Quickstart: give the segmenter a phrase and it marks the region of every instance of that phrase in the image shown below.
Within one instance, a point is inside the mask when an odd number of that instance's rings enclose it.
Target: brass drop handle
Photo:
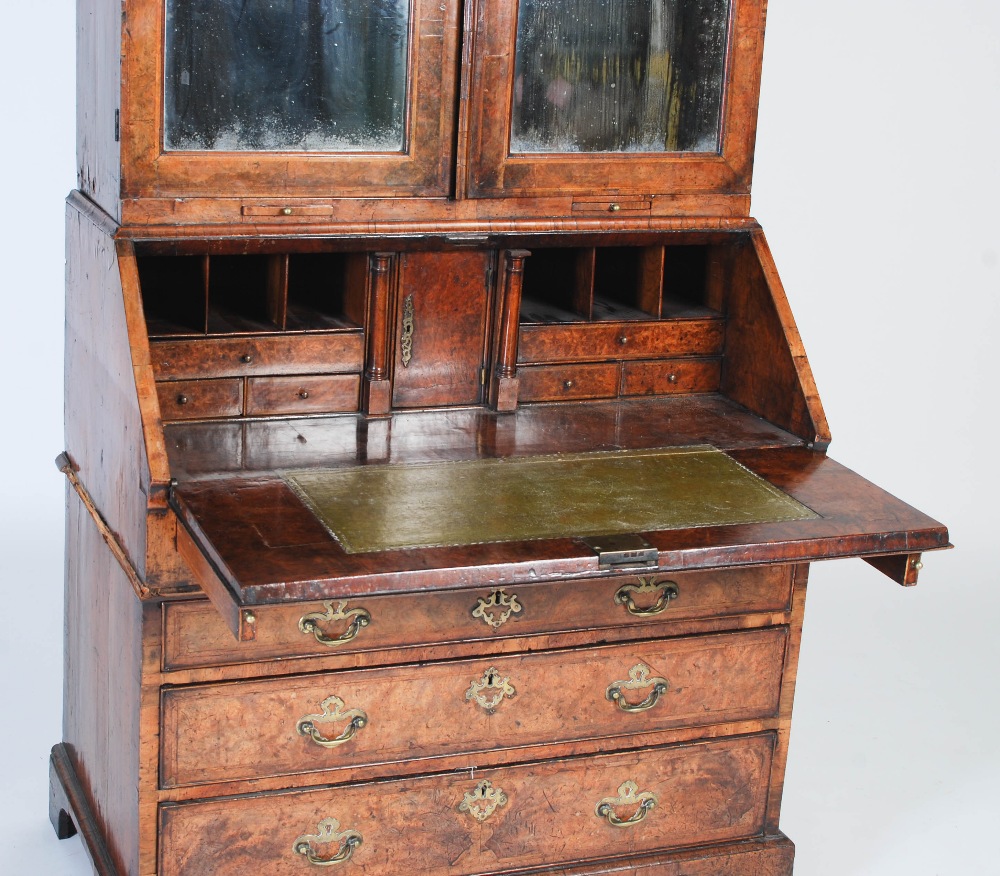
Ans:
[[[296,730],[299,735],[307,737],[316,744],[325,748],[334,748],[352,740],[359,730],[367,725],[368,715],[361,709],[344,710],[344,701],[336,696],[329,696],[321,703],[322,713],[306,715],[297,721]],[[332,738],[322,735],[318,725],[339,723],[349,719],[347,727],[337,736]]]
[[[297,625],[302,633],[313,635],[317,642],[328,647],[336,647],[352,641],[362,629],[371,623],[371,614],[364,608],[347,609],[347,601],[338,601],[336,609],[331,599],[323,602],[325,612],[311,612],[302,616]],[[349,620],[350,622],[346,630],[339,636],[328,636],[321,627],[321,623],[342,621]]]
[[[312,835],[303,835],[297,838],[293,845],[294,853],[305,857],[310,864],[318,866],[331,866],[348,861],[356,848],[361,846],[363,842],[362,834],[355,830],[349,829],[341,832],[339,822],[334,818],[328,818],[319,823],[317,833]],[[320,857],[313,844],[320,845],[329,845],[335,843],[339,844],[339,850],[331,857]]]
[[[646,711],[654,707],[660,699],[669,689],[669,682],[663,677],[651,677],[649,668],[641,663],[631,669],[627,680],[614,682],[606,689],[606,698],[615,703],[622,712],[635,713]],[[635,703],[629,702],[625,695],[624,691],[639,691],[652,687],[651,691],[641,702]]]
[[[605,798],[598,802],[595,812],[597,816],[606,820],[611,825],[617,828],[626,828],[636,825],[644,819],[650,810],[654,808],[658,801],[656,795],[650,791],[638,793],[638,787],[635,782],[627,781],[618,788],[618,796]],[[618,816],[616,810],[635,807],[634,814],[624,819]]]
[[[630,614],[636,617],[652,617],[661,613],[670,607],[670,603],[680,597],[678,585],[674,581],[665,580],[654,582],[650,579],[640,577],[637,584],[627,584],[618,589],[614,596],[614,602],[618,605],[623,605]],[[633,598],[635,594],[648,595],[657,594],[655,603],[648,607],[640,607]]]

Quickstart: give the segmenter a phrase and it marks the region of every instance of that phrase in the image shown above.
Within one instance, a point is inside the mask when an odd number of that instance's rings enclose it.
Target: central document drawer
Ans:
[[[386,763],[399,772],[425,758],[478,754],[473,763],[503,763],[501,752],[536,745],[633,735],[639,733],[769,717],[777,712],[788,632],[783,627],[524,655],[481,658],[417,665],[165,689],[162,702],[161,783],[165,787],[254,779]]]

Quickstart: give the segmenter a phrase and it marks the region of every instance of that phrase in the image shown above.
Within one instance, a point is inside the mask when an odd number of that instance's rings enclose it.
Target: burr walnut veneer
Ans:
[[[52,751],[51,815],[60,837],[79,830],[99,876],[291,876],[325,870],[371,876],[559,873],[565,876],[791,876],[794,847],[780,832],[779,817],[809,563],[860,556],[902,585],[915,584],[922,552],[949,546],[945,528],[827,457],[828,424],[764,235],[748,212],[765,0],[286,0],[79,0],[79,188],[67,201],[66,449],[57,462],[68,478],[65,737]]]

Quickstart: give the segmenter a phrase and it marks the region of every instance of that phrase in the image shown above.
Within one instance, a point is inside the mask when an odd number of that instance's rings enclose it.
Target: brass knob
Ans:
[[[608,208],[609,212],[617,212],[621,210],[620,204],[616,203],[611,203]]]
[[[667,378],[668,382],[671,384],[676,384],[678,380],[678,377],[676,373],[670,373]]]
[[[572,380],[565,380],[563,384],[563,388],[567,390],[571,389],[574,385],[574,381]]]
[[[623,346],[627,344],[628,340],[627,336],[623,335],[618,338],[618,343]]]
[[[299,398],[304,400],[309,398],[309,391],[303,389],[298,392],[298,394]]]
[[[286,207],[281,209],[281,215],[289,216],[293,214],[293,211],[291,207]]]
[[[240,361],[245,364],[249,364],[253,362],[253,356],[250,354],[244,354],[240,357]]]
[[[176,400],[179,405],[186,405],[189,401],[189,397],[183,394],[177,396]]]

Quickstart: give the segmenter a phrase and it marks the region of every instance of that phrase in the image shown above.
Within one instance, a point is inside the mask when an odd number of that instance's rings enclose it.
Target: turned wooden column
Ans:
[[[497,350],[496,364],[490,388],[490,404],[498,411],[512,411],[516,409],[518,392],[517,360],[520,306],[523,282],[524,263],[530,252],[526,250],[512,250],[505,253],[505,270],[500,307],[500,327]]]
[[[391,408],[391,384],[388,361],[388,304],[392,262],[391,253],[376,253],[371,256],[369,265],[370,287],[369,303],[366,327],[366,363],[362,393],[362,410],[369,415],[387,415]]]

